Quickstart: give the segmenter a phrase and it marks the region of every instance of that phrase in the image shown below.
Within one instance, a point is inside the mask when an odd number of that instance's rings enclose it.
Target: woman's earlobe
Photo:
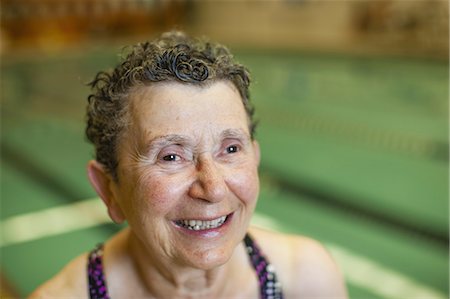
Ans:
[[[107,172],[102,164],[95,160],[88,161],[87,169],[88,177],[91,184],[97,193],[104,203],[108,210],[108,214],[112,220],[116,223],[122,223],[125,219],[124,214],[118,202],[118,198],[113,189],[114,184],[113,179],[109,173]]]

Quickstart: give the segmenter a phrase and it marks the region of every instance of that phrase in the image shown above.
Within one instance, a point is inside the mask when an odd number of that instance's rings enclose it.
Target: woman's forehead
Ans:
[[[130,113],[131,121],[138,125],[169,126],[190,126],[199,123],[214,125],[223,122],[247,122],[247,118],[244,106],[241,98],[238,92],[231,83],[223,81],[219,81],[211,84],[199,86],[172,82],[164,83],[159,83],[143,87],[137,90],[130,96],[131,106]]]

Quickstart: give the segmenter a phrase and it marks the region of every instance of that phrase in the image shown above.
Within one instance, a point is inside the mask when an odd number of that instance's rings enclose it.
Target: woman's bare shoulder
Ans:
[[[343,277],[337,265],[330,254],[321,243],[308,237],[293,235],[289,235],[257,228],[251,228],[250,232],[255,238],[268,258],[275,268],[283,286],[283,290],[287,298],[291,297],[296,298],[300,297],[311,298],[346,298],[347,294]]]
[[[86,276],[87,254],[83,254],[73,260],[62,269],[59,273],[39,287],[29,296],[30,299],[39,298],[88,298],[87,280]]]

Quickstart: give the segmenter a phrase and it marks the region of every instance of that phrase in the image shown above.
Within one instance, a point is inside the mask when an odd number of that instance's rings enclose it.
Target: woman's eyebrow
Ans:
[[[168,135],[164,135],[158,136],[153,138],[145,144],[144,148],[147,153],[149,153],[165,146],[173,144],[179,144],[183,145],[188,144],[190,143],[190,139],[186,136],[177,134],[170,134]]]
[[[222,139],[233,138],[242,140],[246,140],[250,139],[250,137],[248,133],[241,129],[227,129],[223,131],[222,130],[221,137]]]

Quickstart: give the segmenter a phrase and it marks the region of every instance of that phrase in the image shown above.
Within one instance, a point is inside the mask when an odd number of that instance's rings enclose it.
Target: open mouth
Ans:
[[[225,215],[213,220],[179,220],[175,221],[175,224],[181,227],[188,228],[186,229],[198,231],[203,230],[213,229],[221,227],[226,221],[228,219],[229,215]]]

